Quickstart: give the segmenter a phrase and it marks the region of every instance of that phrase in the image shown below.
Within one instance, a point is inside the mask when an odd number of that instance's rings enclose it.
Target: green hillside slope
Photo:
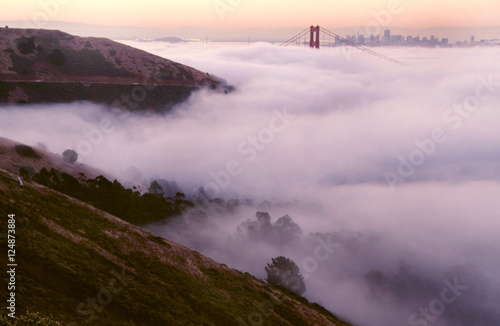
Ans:
[[[0,261],[4,267],[7,263],[7,241],[6,237],[8,214],[15,214],[15,256],[16,270],[15,281],[16,317],[28,311],[51,315],[63,325],[268,325],[347,325],[318,305],[309,303],[304,299],[271,286],[249,275],[231,269],[180,245],[158,237],[79,201],[32,182],[26,182],[22,188],[17,179],[17,175],[5,170],[0,170],[0,213],[2,217],[1,236],[4,252],[0,254]],[[9,275],[3,272],[1,298],[4,303],[9,299],[5,284],[9,284]]]

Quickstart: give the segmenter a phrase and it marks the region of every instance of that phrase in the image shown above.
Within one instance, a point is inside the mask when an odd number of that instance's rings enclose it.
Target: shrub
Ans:
[[[21,156],[26,157],[36,158],[40,158],[40,156],[30,147],[26,145],[16,145],[15,148],[16,152]]]
[[[30,177],[30,173],[29,172],[25,167],[21,167],[19,170],[19,174],[21,178],[25,178],[25,179]]]
[[[66,62],[66,58],[64,54],[58,49],[53,49],[49,57],[49,62],[55,65],[59,65],[58,66],[62,65]]]
[[[77,161],[78,157],[78,156],[77,152],[71,149],[68,149],[63,152],[63,156],[64,160],[70,163],[73,163]]]
[[[47,326],[62,326],[62,323],[58,322],[51,316],[45,316],[39,313],[34,313],[26,312],[26,314],[19,316],[15,319],[8,317],[0,316],[0,326],[22,326],[26,325]]]

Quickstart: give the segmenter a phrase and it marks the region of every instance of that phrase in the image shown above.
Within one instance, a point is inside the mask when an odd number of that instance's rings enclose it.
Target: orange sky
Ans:
[[[253,28],[300,27],[315,24],[331,27],[367,26],[424,28],[431,27],[479,27],[500,26],[500,0],[320,0],[307,1],[301,0],[146,0],[138,1],[116,0],[28,0],[19,1],[0,0],[0,20],[53,20],[108,25],[168,28],[186,26],[224,29],[229,28]]]

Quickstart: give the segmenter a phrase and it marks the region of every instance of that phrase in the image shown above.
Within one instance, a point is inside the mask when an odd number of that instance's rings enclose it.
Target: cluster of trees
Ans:
[[[239,230],[244,229],[250,239],[254,240],[270,242],[280,245],[284,245],[299,238],[302,233],[302,230],[299,225],[295,223],[289,215],[285,215],[281,217],[273,223],[271,223],[271,218],[268,212],[256,212],[256,220],[253,221],[249,220],[241,224]]]
[[[223,211],[228,213],[232,212],[239,207],[243,205],[250,206],[254,205],[253,201],[250,199],[241,200],[237,199],[231,199],[225,200],[222,198],[213,198],[205,191],[204,187],[200,187],[193,193],[193,201],[199,206],[206,207],[210,206],[213,207],[217,207]]]
[[[173,197],[178,196],[179,193],[182,193],[182,191],[175,181],[170,181],[170,182],[164,179],[158,179],[160,180],[155,180],[151,182],[150,187],[148,190],[148,192],[155,195],[159,197]]]
[[[245,229],[248,237],[252,240],[271,242],[277,245],[284,245],[299,238],[302,233],[302,229],[293,220],[288,214],[281,217],[273,223],[271,223],[271,217],[269,213],[265,212],[257,212],[255,221],[248,220],[240,225],[239,230]],[[303,277],[300,272],[300,269],[294,261],[284,256],[279,256],[272,259],[272,262],[265,267],[268,283],[283,287],[301,296],[306,289]]]
[[[122,186],[117,180],[111,181],[107,179],[103,176],[99,176],[94,179],[88,179],[81,173],[79,179],[53,168],[49,171],[43,167],[39,172],[34,175],[31,180],[89,204],[97,208],[107,212],[133,224],[139,225],[161,220],[173,216],[181,214],[185,208],[193,206],[193,203],[185,199],[183,193],[178,193],[173,197],[164,197],[149,193],[142,194],[134,189],[128,189]],[[29,172],[23,168],[20,171],[22,178],[29,179]]]

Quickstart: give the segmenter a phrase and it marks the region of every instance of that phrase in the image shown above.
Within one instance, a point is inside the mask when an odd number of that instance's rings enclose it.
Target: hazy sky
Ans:
[[[312,1],[294,0],[147,0],[138,1],[110,0],[105,1],[91,0],[26,0],[20,1],[0,0],[0,20],[51,20],[121,26],[132,26],[166,28],[187,26],[224,29],[231,28],[251,28],[306,27],[312,24],[328,27],[342,27],[374,25],[380,26],[420,28],[437,27],[488,27],[500,25],[500,0],[494,0],[362,0],[316,0]]]

